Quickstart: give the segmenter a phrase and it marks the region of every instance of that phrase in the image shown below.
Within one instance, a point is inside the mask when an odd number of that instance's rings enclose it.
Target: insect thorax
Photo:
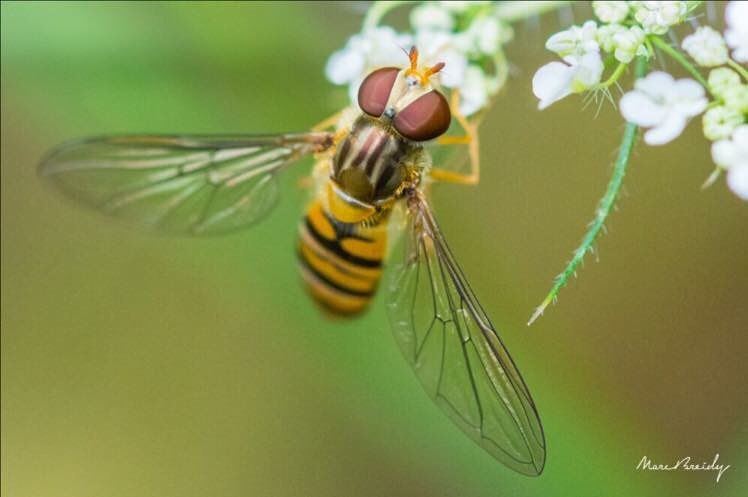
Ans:
[[[384,199],[392,195],[407,177],[405,162],[414,152],[420,149],[420,145],[415,145],[403,138],[388,126],[377,119],[363,115],[356,120],[349,134],[339,145],[333,160],[333,178],[343,191],[361,201],[369,203]]]

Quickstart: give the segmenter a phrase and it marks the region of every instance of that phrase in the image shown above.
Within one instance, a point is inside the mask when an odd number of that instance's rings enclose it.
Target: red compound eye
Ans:
[[[358,97],[358,101],[359,105],[364,112],[374,117],[378,117],[382,115],[399,70],[399,69],[391,67],[375,70],[366,77],[359,88]]]
[[[448,102],[442,94],[434,90],[420,97],[398,112],[394,119],[393,124],[396,130],[406,138],[416,141],[426,141],[437,137],[448,130],[451,119],[451,114]]]

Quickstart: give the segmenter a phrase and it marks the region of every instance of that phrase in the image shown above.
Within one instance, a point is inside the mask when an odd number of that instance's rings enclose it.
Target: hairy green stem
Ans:
[[[650,37],[653,44],[659,48],[683,67],[705,88],[709,90],[708,83],[694,65],[689,62],[683,54],[673,47],[663,39],[657,36]]]
[[[528,322],[528,326],[532,324],[557,297],[558,293],[566,284],[569,278],[573,275],[586,254],[590,252],[612,209],[619,194],[631,155],[638,136],[638,127],[632,123],[627,123],[623,135],[618,154],[606,191],[598,205],[595,217],[586,232],[579,247],[574,251],[573,256],[564,269],[555,279],[553,286],[541,304],[537,308]],[[645,74],[648,65],[646,57],[638,57],[635,66],[635,77],[640,78]]]

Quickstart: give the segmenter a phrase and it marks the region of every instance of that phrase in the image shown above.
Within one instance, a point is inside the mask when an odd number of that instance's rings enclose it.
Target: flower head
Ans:
[[[462,40],[466,49],[471,53],[482,55],[492,55],[496,53],[502,45],[510,41],[513,37],[513,31],[510,27],[502,23],[496,18],[492,16],[482,16],[476,18],[469,26],[462,36]]]
[[[729,1],[725,11],[725,20],[727,27],[725,31],[725,39],[728,46],[733,49],[732,56],[737,62],[748,63],[748,2],[742,1]]]
[[[726,106],[743,115],[748,115],[748,85],[744,84],[740,84],[725,89],[722,95]]]
[[[559,32],[551,36],[547,41],[545,45],[547,49],[556,53],[561,57],[565,57],[570,55],[577,56],[582,56],[589,52],[599,50],[599,46],[596,39],[597,29],[597,24],[593,21],[586,21],[583,26],[572,26],[567,30]]]
[[[593,87],[600,82],[604,66],[599,52],[592,51],[580,57],[569,55],[563,59],[566,63],[555,61],[542,66],[535,74],[532,82],[533,92],[540,100],[538,109],[542,110],[557,101],[572,93],[580,93]]]
[[[713,141],[729,137],[736,128],[743,123],[743,115],[737,110],[723,105],[709,109],[704,115],[702,119],[703,131],[706,138]]]
[[[645,38],[645,33],[639,26],[632,26],[627,30],[625,29],[618,32],[613,36],[613,43],[615,47],[614,56],[619,62],[628,63],[637,55],[645,55],[648,53],[646,48],[643,43]]]
[[[597,28],[597,41],[600,47],[606,52],[612,52],[616,47],[615,35],[619,33],[627,31],[627,28],[619,24],[606,24]]]
[[[633,12],[634,18],[643,28],[645,32],[661,35],[666,33],[670,27],[683,21],[684,20],[688,10],[686,1],[631,1],[629,4]]]
[[[490,97],[495,91],[492,86],[492,80],[486,76],[483,70],[477,66],[472,64],[467,67],[464,80],[460,88],[460,93],[461,97],[459,107],[460,112],[464,115],[468,116],[473,114],[487,105]]]
[[[410,20],[412,27],[416,30],[433,30],[450,31],[453,29],[455,21],[451,11],[437,4],[427,2],[419,5],[412,10],[410,14]]]
[[[677,137],[684,129],[690,117],[700,114],[707,107],[704,88],[692,79],[681,79],[676,81],[669,74],[659,71],[648,74],[645,78],[637,80],[635,84],[635,89],[625,94],[620,101],[620,110],[625,119],[640,126],[651,128],[644,135],[645,142],[651,145],[659,145],[667,143]]]
[[[708,26],[702,26],[697,29],[695,33],[688,36],[684,39],[681,46],[694,60],[698,65],[706,67],[712,67],[725,64],[728,60],[728,56],[727,47],[724,40],[719,32]]]
[[[623,1],[593,1],[592,4],[593,10],[598,19],[605,23],[619,23],[625,20],[629,12],[629,7],[627,3]]]
[[[727,68],[715,68],[710,71],[708,78],[708,83],[710,91],[717,96],[723,98],[726,91],[732,87],[740,85],[740,76],[734,70]]]

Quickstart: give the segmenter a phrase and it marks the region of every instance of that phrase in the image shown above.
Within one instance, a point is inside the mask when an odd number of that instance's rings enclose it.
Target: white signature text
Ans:
[[[719,463],[719,454],[716,453],[712,462],[691,462],[691,457],[685,457],[678,460],[673,464],[664,464],[654,463],[648,456],[643,456],[636,467],[637,470],[660,471],[712,471],[716,472],[716,482],[719,482],[724,472],[731,467],[728,465]]]

